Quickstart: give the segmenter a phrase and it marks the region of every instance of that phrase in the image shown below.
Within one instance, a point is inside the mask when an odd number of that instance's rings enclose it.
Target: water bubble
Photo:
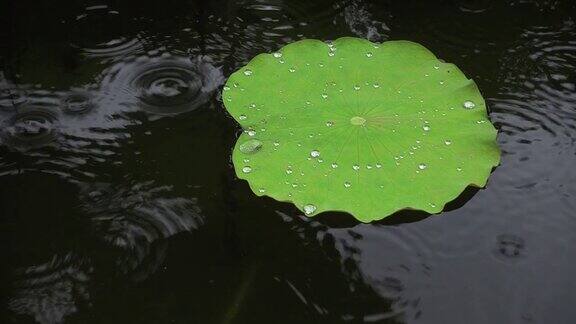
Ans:
[[[358,85],[354,85],[354,90],[358,91],[359,89],[360,91],[360,86]]]
[[[370,58],[371,57],[373,56],[373,53],[369,52],[368,53],[367,51],[366,56]]]
[[[251,135],[251,137],[256,135],[256,131],[251,129],[246,132],[250,137]]]
[[[256,108],[256,104],[255,103],[251,103],[249,106],[249,108]]]
[[[375,88],[380,88],[380,84],[378,83],[374,83],[373,86]]]
[[[247,118],[247,116],[245,115],[240,115],[239,118],[241,120],[246,120]]]
[[[320,156],[320,152],[317,150],[313,150],[310,152],[310,156],[314,158],[318,157]]]
[[[436,65],[435,64],[434,69],[438,70],[440,68],[438,67],[440,66]]]
[[[326,122],[326,126],[329,127],[333,126],[335,124],[331,121],[327,121],[329,122]]]
[[[427,165],[423,163],[422,163],[418,165],[418,169],[423,170],[427,168]]]
[[[265,191],[265,189],[264,188],[260,188],[259,190],[258,188],[259,193],[264,193]]]
[[[272,143],[274,144],[273,145],[276,147],[277,147],[281,144],[277,141],[276,141]]]
[[[483,124],[486,123],[486,120],[479,120],[475,123],[479,124]]]
[[[525,247],[525,243],[523,239],[517,235],[507,234],[501,234],[503,235],[498,235],[497,239],[496,256],[506,259],[513,259],[518,258],[523,256],[523,251]]]
[[[369,165],[366,165],[367,170],[368,169],[372,169],[373,168],[372,165],[368,164]]]
[[[323,99],[327,99],[328,97],[329,96],[325,93],[324,93],[321,95]]]
[[[459,172],[462,171],[462,168],[458,167],[455,169]]]
[[[381,168],[382,166],[382,164],[378,163],[376,164],[376,168]]]
[[[360,169],[359,165],[355,164],[352,166],[353,170],[358,171]]]
[[[344,183],[344,187],[348,188],[351,187],[351,183],[347,181],[345,182]]]
[[[430,130],[430,126],[429,125],[425,125],[422,127],[424,131],[429,131]]]
[[[223,91],[229,91],[230,89],[230,87],[226,86],[224,86],[223,89]]]
[[[273,53],[273,55],[275,58],[279,58],[282,57],[282,53],[278,52],[274,52],[276,53]]]
[[[335,53],[331,51],[327,54],[331,57],[332,57],[336,54]]]
[[[319,63],[318,66],[320,67],[324,67],[324,64],[323,63]]]
[[[311,204],[308,204],[303,207],[305,215],[309,215],[315,212],[317,207]]]
[[[474,102],[470,101],[466,101],[463,103],[463,107],[467,109],[472,109],[476,107],[474,106],[476,106]]]
[[[290,168],[287,168],[286,171],[287,174],[292,174],[293,172],[294,171]]]
[[[289,68],[289,72],[293,73],[294,72],[297,70],[294,68]]]
[[[245,173],[250,173],[252,170],[253,169],[249,166],[245,166],[242,168],[242,172]]]
[[[333,169],[337,168],[338,166],[338,164],[336,163],[332,163],[331,166]]]
[[[450,140],[446,140],[444,141],[445,145],[451,145],[452,143],[452,141]]]
[[[81,114],[89,111],[93,109],[94,105],[91,97],[89,93],[78,92],[72,93],[67,96],[64,100],[64,111],[70,114]]]
[[[250,76],[254,73],[249,69],[247,69],[242,73],[246,76]]]
[[[246,141],[239,146],[240,151],[243,153],[247,154],[251,154],[255,153],[260,150],[262,146],[262,142],[258,140],[254,139],[251,139]]]

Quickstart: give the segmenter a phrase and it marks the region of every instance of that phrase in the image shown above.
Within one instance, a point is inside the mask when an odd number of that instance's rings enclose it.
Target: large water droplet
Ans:
[[[311,204],[308,204],[303,207],[305,215],[309,215],[315,212],[317,207]]]
[[[345,182],[344,183],[344,187],[348,188],[351,187],[351,183],[347,181]]]
[[[297,70],[294,68],[289,68],[289,72],[293,73],[294,72]]]
[[[360,169],[359,165],[356,164],[352,166],[353,170],[358,171]]]
[[[329,127],[333,126],[335,124],[331,121],[327,121],[329,122],[326,122],[326,126]]]
[[[275,58],[279,58],[282,57],[282,53],[278,52],[274,52],[276,53],[273,53],[273,55]]]
[[[366,56],[370,58],[371,57],[373,56],[373,53],[369,52],[368,53],[367,51]]]
[[[239,148],[241,152],[247,154],[251,154],[255,153],[260,150],[262,146],[262,142],[258,140],[254,139],[250,139],[241,144]]]
[[[241,120],[246,120],[247,118],[247,116],[245,115],[240,115],[239,118]]]
[[[451,145],[452,143],[452,141],[450,140],[446,140],[444,141],[445,145]]]
[[[328,97],[329,96],[325,93],[324,93],[320,96],[324,99],[327,99]]]
[[[463,103],[463,107],[467,109],[472,109],[476,107],[474,106],[476,106],[474,102],[470,101],[466,101]]]
[[[249,69],[247,69],[242,73],[246,76],[250,76],[254,73]]]
[[[313,150],[310,152],[310,156],[315,158],[320,156],[320,152],[317,150]]]
[[[430,126],[429,125],[425,125],[422,127],[424,131],[429,131],[430,130]]]
[[[423,163],[422,163],[418,165],[418,169],[423,170],[427,168],[427,165]]]
[[[249,166],[245,166],[242,168],[242,172],[245,173],[250,173],[252,170],[253,169]]]
[[[354,90],[358,91],[359,89],[360,91],[360,86],[358,85],[354,85]]]
[[[338,164],[336,163],[332,163],[331,166],[333,169],[337,168],[338,166]]]

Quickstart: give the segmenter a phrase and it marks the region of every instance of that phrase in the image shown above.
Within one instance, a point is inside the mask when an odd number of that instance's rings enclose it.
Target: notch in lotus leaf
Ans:
[[[407,41],[390,41],[378,44],[361,39],[345,37],[328,44],[317,40],[304,40],[293,43],[272,54],[260,54],[230,76],[224,88],[223,99],[226,108],[244,129],[233,151],[233,161],[238,177],[247,181],[256,195],[267,195],[280,201],[292,202],[309,217],[325,211],[341,211],[349,213],[362,222],[379,220],[401,209],[415,209],[433,213],[441,212],[445,204],[454,199],[468,186],[484,187],[493,167],[499,164],[500,152],[496,142],[496,130],[488,119],[485,102],[474,82],[466,77],[455,65],[443,62],[421,45]]]

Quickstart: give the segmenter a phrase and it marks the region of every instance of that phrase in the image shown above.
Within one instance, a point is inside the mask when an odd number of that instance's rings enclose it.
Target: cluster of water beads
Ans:
[[[313,214],[316,210],[316,206],[312,204],[308,204],[302,207],[306,215]],[[322,162],[320,158],[320,152],[317,150],[311,150],[308,159],[315,158],[317,162]],[[464,108],[469,109],[475,108],[476,105],[471,101],[465,101],[462,105]],[[365,166],[367,170],[371,170],[374,168],[382,168],[382,164],[379,163],[375,164],[366,164]],[[426,132],[431,131],[431,126],[425,120],[422,129]],[[371,86],[376,89],[381,87],[378,82],[372,83],[366,82],[366,86]],[[427,169],[427,164],[421,163],[417,165],[417,170],[423,170]],[[333,56],[335,51],[335,47],[329,43],[329,55]],[[350,188],[353,184],[349,181],[344,181],[344,188]],[[325,123],[326,127],[330,127],[334,126],[334,121],[326,121]],[[452,140],[447,139],[442,142],[447,146],[452,145]],[[357,164],[355,164],[351,167],[356,171],[360,171],[361,167]],[[353,89],[357,91],[361,90],[361,86],[357,84],[353,85]],[[338,168],[338,164],[335,162],[328,165],[333,169]],[[272,55],[276,58],[282,58],[282,53],[273,53]],[[321,93],[321,97],[324,99],[328,99],[329,95],[328,93]],[[287,174],[292,174],[293,172],[290,166],[286,171]],[[289,184],[294,188],[298,186],[298,184],[294,182]],[[295,72],[296,68],[289,68],[288,72]],[[277,141],[273,143],[276,148],[280,145]],[[366,57],[372,57],[372,53],[366,53]],[[432,208],[437,206],[433,203],[428,203]],[[420,147],[413,146],[412,150],[416,150]],[[324,66],[324,63],[319,63],[320,68]],[[438,70],[440,66],[434,66],[434,69]],[[312,138],[314,134],[309,134],[308,137]],[[259,192],[264,192],[264,189],[259,189]],[[323,175],[325,176],[329,176],[329,172]],[[461,168],[457,168],[458,172],[462,170]],[[444,84],[444,81],[440,81],[440,84]],[[381,184],[379,188],[384,188]],[[309,101],[305,104],[310,105]],[[453,106],[450,110],[454,110]],[[483,121],[478,121],[476,122],[480,123]],[[298,146],[302,146],[300,142]],[[410,154],[414,154],[411,150]],[[439,112],[437,108],[435,111]]]

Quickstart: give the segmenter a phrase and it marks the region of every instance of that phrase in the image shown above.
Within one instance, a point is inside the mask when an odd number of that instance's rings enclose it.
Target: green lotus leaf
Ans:
[[[276,53],[259,55],[230,76],[223,91],[223,101],[227,110],[244,130],[233,151],[233,163],[238,177],[247,180],[256,195],[266,195],[280,201],[292,202],[309,217],[325,211],[341,211],[349,213],[362,222],[379,220],[401,209],[415,209],[433,213],[441,212],[445,204],[454,199],[469,185],[484,187],[492,169],[499,164],[500,152],[496,142],[496,130],[488,119],[485,103],[475,83],[464,75],[455,65],[443,62],[421,45],[407,41],[390,41],[378,44],[361,39],[345,37],[328,44],[317,40],[304,40],[287,45]]]

